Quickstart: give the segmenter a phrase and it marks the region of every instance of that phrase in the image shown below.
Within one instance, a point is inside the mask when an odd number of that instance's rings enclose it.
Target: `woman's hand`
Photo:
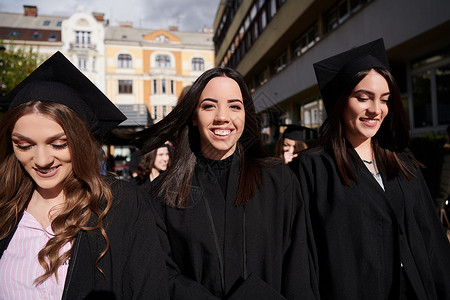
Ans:
[[[284,163],[287,164],[293,160],[293,158],[297,157],[298,155],[299,154],[295,154],[292,152],[291,152],[288,151],[283,153]]]

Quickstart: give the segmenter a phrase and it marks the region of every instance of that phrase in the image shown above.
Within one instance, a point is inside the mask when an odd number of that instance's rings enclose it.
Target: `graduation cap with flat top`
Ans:
[[[289,124],[284,131],[282,137],[290,139],[290,140],[299,141],[303,140],[303,131],[304,127],[297,125],[293,124]]]
[[[343,88],[347,86],[352,77],[359,72],[365,70],[372,68],[381,68],[389,70],[389,63],[386,54],[383,39],[378,39],[368,43],[333,56],[313,64],[320,91],[327,113],[331,113],[334,105],[341,93]]]
[[[73,110],[84,120],[91,131],[98,138],[103,136],[127,118],[81,71],[80,71],[60,52],[58,51],[43,63],[26,78],[0,100],[0,105],[5,106],[9,109],[28,102],[36,100],[56,102],[65,105]]]

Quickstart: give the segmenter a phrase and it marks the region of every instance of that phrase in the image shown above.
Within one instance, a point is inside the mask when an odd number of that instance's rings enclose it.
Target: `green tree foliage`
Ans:
[[[24,79],[33,71],[35,70],[41,60],[37,50],[25,45],[17,45],[13,43],[8,43],[6,48],[0,40],[0,98],[5,95]],[[7,108],[0,107],[0,113]]]

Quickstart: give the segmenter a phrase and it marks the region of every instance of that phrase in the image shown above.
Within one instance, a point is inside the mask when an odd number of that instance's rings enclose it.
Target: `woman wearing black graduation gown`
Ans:
[[[318,296],[310,240],[309,224],[306,207],[300,196],[299,185],[295,175],[277,158],[267,158],[263,155],[253,102],[243,79],[237,72],[227,68],[216,68],[207,71],[198,78],[181,101],[168,116],[145,131],[138,133],[148,150],[155,148],[169,139],[174,141],[174,154],[170,167],[158,179],[153,191],[160,196],[151,200],[155,210],[155,216],[163,248],[167,254],[168,281],[171,299],[313,299]]]
[[[322,126],[319,146],[302,152],[295,164],[305,202],[309,202],[319,267],[319,291],[322,299],[450,299],[450,247],[437,217],[433,202],[417,162],[407,150],[408,134],[399,91],[390,73],[382,39],[380,39],[337,55],[314,64],[316,74],[328,117]]]
[[[137,176],[132,179],[132,182],[139,188],[140,188],[145,195],[150,195],[151,190],[156,178],[162,173],[166,170],[170,162],[170,156],[171,148],[169,144],[164,144],[164,145],[145,154],[141,159],[141,160],[136,167]]]
[[[109,177],[104,177],[100,175],[102,151],[98,140],[126,118],[105,95],[58,51],[3,98],[0,104],[9,106],[9,110],[2,116],[0,127],[0,171],[2,178],[0,190],[0,299],[168,299],[167,283],[164,277],[166,271],[151,208],[132,184]]]
[[[307,144],[303,141],[303,137],[302,130],[301,126],[289,124],[286,128],[283,133],[281,138],[278,141],[275,146],[275,157],[282,158],[285,164],[288,164],[295,158],[304,150],[308,148]]]

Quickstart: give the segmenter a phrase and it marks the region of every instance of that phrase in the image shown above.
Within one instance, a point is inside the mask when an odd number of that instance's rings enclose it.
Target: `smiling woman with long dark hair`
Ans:
[[[321,299],[450,299],[450,247],[437,216],[429,191],[420,170],[420,165],[407,149],[409,136],[399,90],[391,73],[382,40],[377,40],[326,59],[314,65],[319,85],[328,116],[320,130],[319,146],[303,151],[295,161],[303,197],[309,204],[318,260],[319,286]]]
[[[166,172],[159,176],[153,192],[156,197],[150,200],[154,208],[162,245],[167,255],[169,289],[172,299],[288,299],[313,299],[318,296],[313,258],[314,247],[311,243],[309,220],[295,176],[280,159],[267,158],[262,149],[259,130],[252,98],[241,75],[232,69],[224,68],[215,68],[205,72],[197,79],[184,97],[168,116],[146,130],[138,133],[138,143],[148,151],[157,148],[167,140],[175,142],[173,159]]]

